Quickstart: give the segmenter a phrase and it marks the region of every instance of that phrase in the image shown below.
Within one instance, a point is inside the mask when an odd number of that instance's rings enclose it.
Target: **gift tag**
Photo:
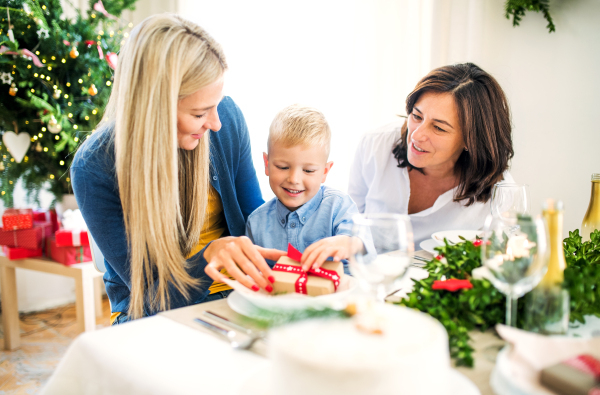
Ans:
[[[29,134],[25,132],[18,133],[18,135],[11,131],[3,133],[3,141],[6,147],[17,163],[20,163],[29,149],[31,142],[31,138]]]

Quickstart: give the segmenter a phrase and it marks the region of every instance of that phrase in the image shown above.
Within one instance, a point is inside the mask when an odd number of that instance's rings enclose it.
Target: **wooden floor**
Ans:
[[[33,313],[21,314],[20,319],[21,341],[21,347],[14,351],[4,351],[3,346],[3,332],[0,331],[0,344],[2,348],[0,352],[0,395],[27,394],[37,394],[52,374],[70,344],[78,334],[76,330],[75,305],[70,304],[65,306],[49,310]],[[110,305],[105,295],[102,305],[102,318],[97,320],[97,328],[109,326],[110,318]],[[0,329],[2,328],[0,320]]]

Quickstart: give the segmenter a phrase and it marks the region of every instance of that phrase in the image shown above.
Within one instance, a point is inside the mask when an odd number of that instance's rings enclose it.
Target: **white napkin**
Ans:
[[[502,372],[509,375],[510,379],[524,387],[541,391],[548,391],[539,383],[539,374],[542,369],[556,364],[570,358],[583,354],[589,354],[600,359],[600,337],[590,337],[582,338],[563,336],[546,336],[499,324],[496,329],[502,338],[512,345],[508,355],[508,364],[510,372]]]

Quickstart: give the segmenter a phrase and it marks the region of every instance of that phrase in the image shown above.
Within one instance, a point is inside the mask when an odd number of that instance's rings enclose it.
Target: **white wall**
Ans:
[[[600,68],[600,3],[596,0],[552,1],[551,8],[558,32],[549,35],[541,14],[528,13],[516,29],[504,16],[503,2],[496,0],[373,0],[284,2],[275,0],[241,1],[180,0],[179,13],[205,27],[224,47],[230,66],[225,89],[237,102],[244,112],[250,129],[255,162],[265,199],[272,196],[262,169],[261,153],[264,149],[269,122],[279,109],[294,102],[309,104],[321,109],[328,118],[334,133],[331,157],[335,164],[327,184],[345,190],[349,175],[348,168],[360,134],[395,118],[394,114],[403,113],[404,99],[419,78],[434,67],[457,62],[473,61],[496,77],[507,94],[513,113],[515,155],[511,171],[516,180],[530,185],[534,213],[539,213],[542,199],[553,197],[565,202],[565,232],[579,227],[589,200],[591,172],[600,172],[600,134],[596,127],[595,117],[599,103],[600,81],[596,73]]]

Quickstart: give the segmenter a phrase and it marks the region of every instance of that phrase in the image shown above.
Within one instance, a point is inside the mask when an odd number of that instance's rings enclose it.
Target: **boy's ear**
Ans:
[[[265,152],[263,152],[263,157],[265,169],[265,175],[268,176],[269,176],[268,159],[268,154]]]
[[[331,162],[327,162],[324,169],[324,173],[322,178],[321,183],[324,183],[330,170],[334,163],[333,161],[329,161]]]

